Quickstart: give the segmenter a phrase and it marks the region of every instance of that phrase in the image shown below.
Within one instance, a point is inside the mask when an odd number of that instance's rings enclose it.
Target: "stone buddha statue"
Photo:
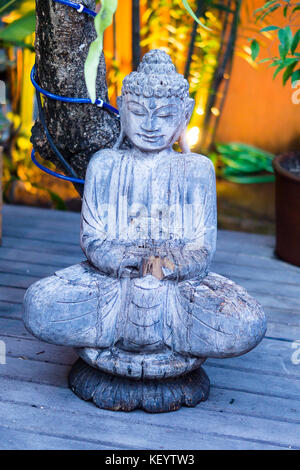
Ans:
[[[169,56],[161,50],[153,50],[145,55],[137,71],[128,75],[123,82],[122,95],[118,100],[121,124],[121,134],[114,148],[99,151],[91,158],[86,175],[81,220],[81,247],[88,260],[34,283],[26,292],[24,321],[27,328],[33,335],[47,342],[75,347],[80,357],[70,372],[69,383],[74,392],[85,400],[93,400],[98,407],[119,410],[141,408],[153,412],[174,410],[183,405],[194,406],[208,396],[209,380],[201,365],[208,357],[223,358],[242,355],[256,346],[263,338],[266,328],[265,317],[261,307],[243,288],[222,276],[208,271],[215,251],[217,225],[215,176],[213,164],[207,157],[192,153],[188,147],[185,134],[195,102],[189,97],[189,84],[175,69]],[[172,150],[175,142],[179,143],[182,153]]]

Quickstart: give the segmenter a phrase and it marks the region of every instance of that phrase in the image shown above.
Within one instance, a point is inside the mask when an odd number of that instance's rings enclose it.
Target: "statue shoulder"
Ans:
[[[118,157],[119,151],[114,149],[108,148],[106,149],[102,149],[93,154],[90,160],[88,165],[89,169],[94,168],[103,167],[109,165],[111,165]]]
[[[202,175],[207,173],[207,175],[214,176],[215,174],[214,166],[211,160],[207,157],[203,155],[195,153],[187,153],[189,154],[185,154],[186,163],[189,170],[195,174],[201,173]]]

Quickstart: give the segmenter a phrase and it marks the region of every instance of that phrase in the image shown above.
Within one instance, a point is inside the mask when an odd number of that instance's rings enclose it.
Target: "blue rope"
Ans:
[[[96,99],[94,103],[92,103],[91,99],[87,98],[78,98],[66,97],[54,94],[45,90],[39,86],[35,79],[35,64],[31,71],[30,75],[31,81],[33,85],[38,92],[51,99],[63,102],[72,103],[89,104],[94,104],[100,107],[108,110],[118,115],[119,117],[119,111],[108,103],[105,102],[101,99]]]
[[[87,14],[93,17],[94,17],[98,14],[94,11],[89,9],[83,5],[82,4],[78,4],[68,0],[53,0],[56,2],[65,5],[69,6],[75,9],[80,13],[82,12]]]
[[[39,163],[36,159],[35,154],[35,150],[33,147],[31,154],[31,158],[34,164],[43,171],[48,174],[57,178],[64,180],[69,181],[73,183],[84,184],[85,180],[77,178],[69,177],[55,172]]]
[[[76,98],[66,97],[54,94],[45,90],[39,86],[35,79],[35,66],[34,64],[30,74],[31,81],[37,93],[40,93],[48,98],[62,102],[85,104],[93,104],[116,114],[119,119],[119,111],[108,103],[99,98],[93,102],[88,98]],[[69,177],[53,171],[39,163],[35,157],[35,150],[33,149],[31,153],[31,159],[36,166],[46,173],[57,178],[79,184],[84,184],[84,180],[74,177]],[[68,0],[52,0],[58,3],[69,6],[75,9],[80,13],[85,13],[93,17],[94,17],[98,14],[94,11],[89,9],[82,4],[75,3]],[[48,140],[53,150],[57,155],[59,159],[70,172],[69,166],[56,147],[53,141],[44,122],[43,126]],[[42,119],[42,108],[40,104],[39,109],[40,118]],[[72,170],[71,168],[71,173],[75,173]]]

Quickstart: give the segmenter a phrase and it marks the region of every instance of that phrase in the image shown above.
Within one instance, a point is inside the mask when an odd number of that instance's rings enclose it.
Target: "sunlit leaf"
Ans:
[[[206,26],[199,20],[190,6],[187,0],[182,0],[182,2],[184,6],[188,12],[197,23],[203,28],[207,30],[212,31],[211,29]]]
[[[293,55],[298,46],[300,39],[300,29],[298,29],[292,41],[291,50],[291,52]]]
[[[280,28],[277,26],[271,25],[266,27],[265,27],[260,30],[260,32],[265,32],[277,30]]]
[[[300,80],[300,69],[295,71],[294,71],[291,78],[292,83],[296,82],[296,81]]]
[[[102,0],[101,4],[101,8],[94,21],[97,37],[91,44],[89,50],[87,58],[85,64],[84,68],[85,80],[89,95],[93,103],[96,99],[96,83],[98,67],[103,48],[103,35],[106,28],[112,23],[113,17],[117,7],[118,0]]]
[[[293,71],[295,67],[298,62],[297,59],[289,65],[284,72],[283,77],[283,84],[284,86],[287,81],[292,75]]]
[[[35,12],[36,11],[32,10],[25,15],[18,19],[14,21],[2,29],[0,31],[0,39],[4,40],[4,41],[16,43],[17,42],[23,42],[25,38],[34,32],[35,28]]]

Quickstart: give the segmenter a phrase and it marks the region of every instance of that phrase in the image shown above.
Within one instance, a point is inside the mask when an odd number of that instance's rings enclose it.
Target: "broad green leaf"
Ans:
[[[252,60],[255,60],[257,57],[258,56],[260,47],[258,42],[254,38],[251,43],[251,54]]]
[[[279,51],[282,58],[284,58],[288,53],[292,44],[293,37],[291,29],[288,25],[287,27],[283,28],[278,31],[278,37],[280,41]]]
[[[290,77],[292,76],[293,71],[295,67],[298,62],[297,60],[294,60],[286,69],[283,75],[283,85],[285,85],[285,84]]]
[[[117,7],[118,0],[102,0],[101,4],[102,4],[101,8],[94,21],[97,37],[91,44],[89,50],[87,58],[85,64],[84,68],[85,80],[89,96],[93,103],[96,99],[96,83],[98,67],[103,48],[103,35],[106,28],[112,23],[113,17]]]
[[[199,20],[190,6],[187,0],[182,0],[182,2],[184,6],[188,12],[197,23],[202,27],[207,30],[212,31],[211,29],[206,26]]]
[[[296,82],[296,81],[300,80],[300,69],[299,69],[295,71],[294,71],[291,78],[292,83]]]
[[[265,27],[260,30],[260,32],[265,32],[277,30],[280,28],[277,26],[271,25],[266,27]]]
[[[8,25],[2,29],[0,29],[0,39],[4,40],[4,41],[16,43],[17,42],[22,42],[28,36],[34,32],[35,28],[35,12],[36,11],[32,10],[22,17],[16,20]]]
[[[300,39],[300,28],[295,34],[295,35],[292,41],[291,50],[291,52],[293,55],[298,46]]]

